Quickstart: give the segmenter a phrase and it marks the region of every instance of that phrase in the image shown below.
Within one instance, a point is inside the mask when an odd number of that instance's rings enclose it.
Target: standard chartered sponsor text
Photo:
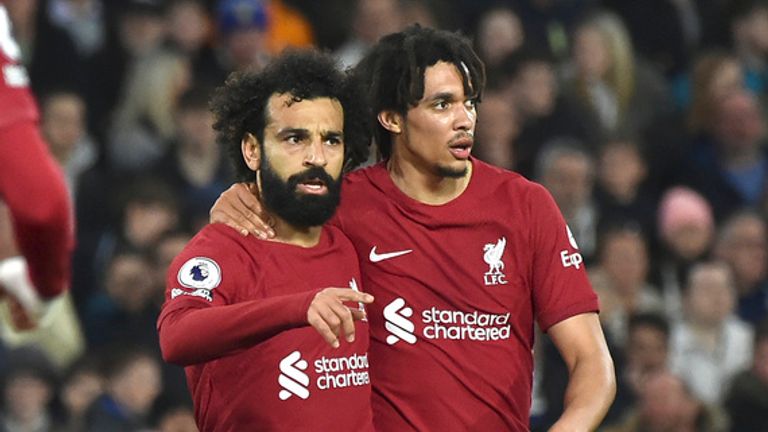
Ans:
[[[510,338],[510,328],[509,321],[510,313],[502,314],[483,313],[478,311],[466,312],[454,310],[443,310],[433,307],[422,312],[422,319],[425,325],[423,329],[423,336],[429,339],[467,340],[480,341],[494,341]]]
[[[315,371],[318,375],[317,382],[317,387],[322,390],[351,387],[352,386],[362,386],[370,383],[367,354],[362,355],[354,354],[348,357],[335,357],[329,358],[324,356],[314,361],[314,365]]]

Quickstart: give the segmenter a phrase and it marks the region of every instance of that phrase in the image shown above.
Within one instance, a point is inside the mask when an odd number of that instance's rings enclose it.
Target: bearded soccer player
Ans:
[[[157,323],[164,360],[186,366],[186,375],[195,406],[195,417],[200,431],[297,430],[373,430],[367,355],[369,340],[364,307],[373,297],[361,292],[359,268],[353,245],[337,227],[322,226],[334,213],[339,203],[342,167],[364,161],[368,146],[366,119],[347,78],[329,55],[313,51],[284,53],[261,72],[234,74],[216,94],[212,103],[219,140],[226,148],[241,179],[251,184],[251,190],[275,222],[275,237],[269,240],[245,237],[225,225],[209,225],[199,232],[173,262],[168,272],[166,301]]]
[[[484,85],[484,67],[466,40],[456,34],[416,26],[383,38],[353,71],[369,91],[369,102],[377,121],[375,141],[384,160],[378,164],[346,175],[341,206],[331,224],[345,232],[355,245],[366,289],[378,299],[369,309],[374,421],[378,431],[423,430],[528,430],[532,390],[534,322],[550,336],[568,366],[570,378],[565,397],[565,410],[551,431],[593,430],[600,424],[615,394],[614,369],[598,319],[598,300],[587,279],[578,246],[550,194],[543,187],[509,171],[491,166],[471,157],[477,104]],[[212,211],[212,219],[226,222],[239,229],[267,235],[258,205],[237,186],[224,193]]]
[[[21,255],[4,250],[0,262],[0,288],[10,303],[14,323],[19,330],[33,328],[42,317],[53,299],[66,290],[69,282],[71,252],[73,244],[73,220],[69,197],[61,170],[47,149],[38,129],[38,110],[28,86],[28,76],[23,66],[19,64],[20,49],[12,37],[10,22],[5,8],[0,2],[0,151],[2,155],[2,165],[0,171],[0,193],[9,210],[13,225],[13,242],[9,249],[18,248]]]

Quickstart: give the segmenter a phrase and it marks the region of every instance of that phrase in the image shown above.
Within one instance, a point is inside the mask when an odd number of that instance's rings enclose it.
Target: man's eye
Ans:
[[[328,138],[326,141],[327,144],[330,145],[334,146],[342,144],[342,140],[338,138]]]
[[[290,136],[286,138],[286,141],[291,144],[299,144],[301,141],[301,137],[297,136]]]
[[[434,106],[438,109],[441,110],[447,109],[449,107],[449,103],[446,101],[437,101]]]
[[[469,99],[465,102],[465,106],[469,109],[475,109],[477,106],[477,100],[473,98],[474,99]]]

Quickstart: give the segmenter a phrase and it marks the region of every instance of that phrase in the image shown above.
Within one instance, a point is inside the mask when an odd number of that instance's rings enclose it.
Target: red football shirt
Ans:
[[[194,401],[196,422],[201,431],[279,430],[284,431],[327,430],[373,430],[370,400],[371,391],[368,368],[368,322],[356,322],[356,339],[352,344],[342,340],[339,349],[331,348],[314,329],[306,324],[306,311],[316,292],[325,287],[359,288],[359,268],[353,247],[347,238],[335,227],[324,228],[318,245],[309,248],[239,236],[237,232],[223,225],[207,225],[173,262],[168,273],[165,305],[158,320],[162,350],[166,360],[185,365],[188,383]]]
[[[598,299],[589,284],[576,243],[548,191],[516,174],[472,159],[473,171],[469,186],[459,197],[443,205],[427,205],[409,198],[394,185],[383,163],[349,174],[344,185],[341,207],[334,221],[352,241],[359,255],[364,287],[377,299],[369,307],[374,423],[378,431],[411,430],[528,430],[532,386],[534,329],[535,320],[545,331],[552,325],[574,315],[598,311]]]
[[[33,98],[28,88],[29,80],[25,68],[18,63],[20,59],[20,50],[11,33],[11,27],[5,7],[0,3],[0,128],[17,121],[26,120],[36,121],[38,116],[37,109]]]

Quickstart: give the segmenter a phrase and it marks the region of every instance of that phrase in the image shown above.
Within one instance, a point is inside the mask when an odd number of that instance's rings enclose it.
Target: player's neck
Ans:
[[[322,226],[302,227],[296,227],[273,213],[269,215],[274,222],[272,227],[275,233],[275,237],[269,240],[273,241],[295,245],[308,248],[316,246],[320,239]]]
[[[391,178],[397,187],[405,194],[415,200],[428,205],[441,205],[449,202],[461,195],[466,189],[469,184],[472,174],[472,164],[467,160],[467,173],[460,177],[449,177],[436,173],[433,167],[424,167],[416,164],[406,159],[393,154],[387,163],[387,169]]]

